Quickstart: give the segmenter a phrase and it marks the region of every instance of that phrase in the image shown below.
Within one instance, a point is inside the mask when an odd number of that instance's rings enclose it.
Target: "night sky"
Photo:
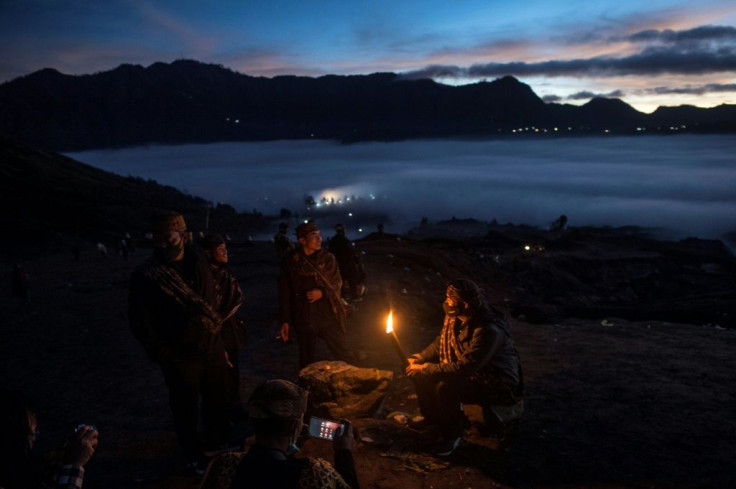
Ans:
[[[282,1],[108,0],[104,1],[0,0],[0,83],[49,66],[67,74],[88,74],[112,69],[125,62],[147,66],[158,61],[168,62],[184,58],[223,65],[244,74],[264,76],[286,75],[365,74],[390,71],[410,77],[431,77],[442,83],[465,84],[513,74],[547,101],[581,104],[598,95],[619,98],[647,113],[662,105],[690,104],[705,107],[736,102],[736,3],[732,0],[615,0],[501,1],[461,0],[457,1],[345,0]]]

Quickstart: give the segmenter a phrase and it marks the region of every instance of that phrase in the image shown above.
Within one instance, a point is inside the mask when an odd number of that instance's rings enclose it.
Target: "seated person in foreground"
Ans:
[[[98,443],[98,432],[94,427],[82,425],[72,432],[59,449],[47,454],[38,454],[33,451],[34,445],[39,432],[38,420],[29,400],[16,392],[0,392],[0,480],[0,489],[80,489],[83,483],[84,467],[94,453]]]
[[[352,453],[355,442],[351,423],[345,419],[340,421],[346,425],[343,433],[335,438],[333,444],[335,460],[334,467],[324,460],[317,458],[298,458],[293,455],[298,449],[295,444],[303,425],[303,419],[307,404],[307,392],[289,381],[277,379],[263,382],[255,390],[248,403],[248,410],[255,434],[255,443],[241,460],[234,475],[231,487],[235,489],[312,488],[359,489]]]
[[[411,355],[405,373],[415,382],[420,410],[424,417],[424,425],[439,427],[442,440],[432,452],[438,456],[449,456],[461,443],[465,418],[460,403],[481,404],[487,425],[492,414],[489,409],[495,405],[512,405],[523,398],[523,384],[519,356],[510,335],[510,325],[500,312],[496,311],[487,304],[482,290],[473,281],[461,279],[452,281],[448,285],[443,306],[445,313],[444,324],[440,335],[420,353]]]

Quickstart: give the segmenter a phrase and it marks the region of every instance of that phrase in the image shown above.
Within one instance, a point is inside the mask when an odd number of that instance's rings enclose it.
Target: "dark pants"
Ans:
[[[336,318],[333,316],[324,316],[314,321],[315,326],[311,328],[302,328],[297,333],[297,338],[299,346],[299,357],[300,369],[305,367],[310,364],[315,362],[315,354],[317,338],[322,338],[334,359],[343,361],[350,364],[355,364],[355,358],[350,348],[348,347],[346,335]]]
[[[231,405],[239,405],[241,400],[240,393],[239,353],[239,349],[236,347],[231,349],[227,349],[229,361],[233,366],[228,368],[228,391]]]
[[[412,378],[417,392],[419,407],[428,424],[438,425],[444,438],[457,438],[463,434],[463,424],[466,420],[461,409],[461,403],[482,405],[484,418],[487,424],[492,414],[489,407],[496,404],[509,405],[517,401],[512,390],[500,381],[485,384],[480,384],[469,381],[465,378],[453,373],[443,374],[426,375],[420,374]]]
[[[227,352],[229,361],[233,366],[228,368],[228,389],[232,407],[239,405],[241,400],[240,393],[239,352],[240,354],[241,341],[237,332],[237,318],[233,317],[223,324],[221,335],[226,353]]]
[[[172,412],[175,430],[186,460],[193,461],[200,457],[203,450],[217,447],[226,443],[228,434],[228,409],[229,399],[228,370],[222,349],[205,356],[175,361],[163,369],[169,393],[169,401]],[[201,440],[197,433],[201,414],[203,432]]]

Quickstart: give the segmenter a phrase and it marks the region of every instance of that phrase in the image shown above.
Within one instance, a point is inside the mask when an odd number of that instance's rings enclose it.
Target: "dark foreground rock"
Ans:
[[[309,413],[316,416],[326,417],[331,419],[369,417],[376,415],[381,408],[387,394],[387,390],[393,378],[393,372],[374,368],[359,368],[340,361],[321,361],[310,365],[301,370],[299,374],[299,384],[310,391],[309,400]]]

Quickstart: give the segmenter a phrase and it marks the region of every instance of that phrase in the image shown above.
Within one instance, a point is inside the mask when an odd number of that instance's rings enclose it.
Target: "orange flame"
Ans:
[[[393,312],[391,311],[388,316],[387,318],[386,325],[386,333],[392,333],[393,331],[393,320],[392,316]]]

